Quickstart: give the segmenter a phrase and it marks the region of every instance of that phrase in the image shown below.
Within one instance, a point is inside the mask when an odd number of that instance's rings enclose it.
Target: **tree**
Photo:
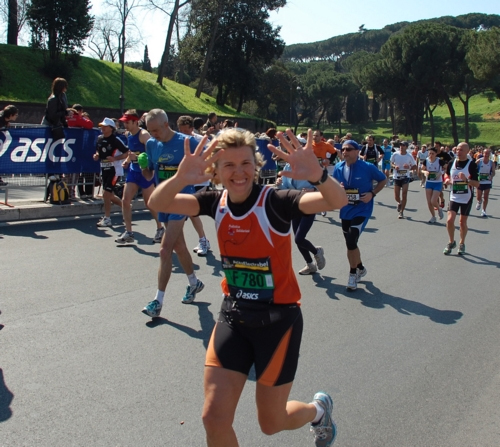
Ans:
[[[152,73],[152,67],[150,57],[149,59],[148,49],[147,45],[145,45],[144,54],[142,64],[142,70]]]
[[[7,44],[18,45],[18,36],[25,24],[27,19],[27,9],[29,5],[29,0],[0,0],[0,16],[7,25]]]
[[[89,12],[91,7],[90,0],[32,0],[27,12],[28,22],[32,32],[32,46],[44,49],[48,49],[49,55],[51,61],[56,61],[63,52],[72,53],[79,53],[83,48],[84,41],[90,33],[94,22],[94,17]]]
[[[233,0],[199,0],[193,2],[189,22],[190,30],[183,40],[181,55],[191,63],[198,63],[201,71],[197,94],[201,93],[205,71],[208,80],[217,86],[217,103],[222,106],[232,96],[237,110],[241,109],[244,99],[251,94],[251,90],[258,87],[258,80],[264,71],[282,52],[285,43],[279,38],[279,28],[275,29],[268,21],[270,11],[285,5],[285,0],[250,0],[246,2],[240,2]]]

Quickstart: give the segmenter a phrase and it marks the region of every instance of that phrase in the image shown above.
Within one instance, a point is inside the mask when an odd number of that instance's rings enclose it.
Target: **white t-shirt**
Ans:
[[[394,178],[397,179],[408,177],[410,177],[411,169],[416,163],[412,155],[407,152],[404,156],[399,152],[394,152],[391,157],[391,164],[393,164],[398,168],[394,170]],[[406,164],[409,165],[409,168],[402,167]]]

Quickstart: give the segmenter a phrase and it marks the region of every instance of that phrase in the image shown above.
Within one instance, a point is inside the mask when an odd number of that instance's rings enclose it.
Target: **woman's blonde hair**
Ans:
[[[254,180],[257,181],[259,177],[259,172],[265,162],[261,154],[257,150],[256,140],[253,134],[246,130],[233,128],[229,128],[222,131],[216,136],[217,144],[214,154],[221,149],[227,149],[244,147],[246,146],[251,148],[253,153],[256,167],[255,178]],[[221,182],[215,176],[213,182],[217,184]],[[214,173],[217,162],[212,167],[211,172]]]

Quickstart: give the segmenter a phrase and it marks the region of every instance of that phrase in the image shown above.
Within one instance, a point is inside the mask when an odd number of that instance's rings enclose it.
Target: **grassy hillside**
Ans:
[[[500,100],[489,101],[487,95],[479,95],[472,98],[469,103],[469,114],[470,144],[491,145],[500,148]],[[373,134],[381,144],[383,138],[389,138],[392,134],[391,120],[370,122],[361,125],[352,126],[343,122],[342,133],[351,132],[359,142],[368,134]],[[445,144],[453,143],[451,131],[451,122],[447,106],[441,106],[434,111],[435,131],[435,139]],[[459,139],[464,141],[464,112],[462,103],[457,99],[453,101],[455,111],[457,116]],[[429,123],[425,121],[422,135],[419,138],[422,143],[430,143],[430,128]],[[324,129],[327,138],[339,132],[337,128],[328,128]],[[410,140],[412,136],[399,134],[400,138]],[[297,132],[308,130],[301,126]]]
[[[146,110],[157,107],[172,112],[188,113],[204,115],[212,111],[223,116],[249,116],[242,114],[236,114],[235,110],[229,107],[221,107],[216,104],[215,99],[203,94],[200,99],[196,98],[193,89],[166,79],[162,88],[156,82],[156,75],[139,70],[125,67],[125,108],[134,108]],[[36,51],[29,48],[0,44],[0,100],[45,103],[50,93],[52,79],[45,77],[40,70],[43,65],[43,55],[41,51]],[[95,106],[110,108],[119,108],[121,66],[118,64],[82,57],[78,67],[70,81],[67,94],[69,103],[80,103],[85,106]]]

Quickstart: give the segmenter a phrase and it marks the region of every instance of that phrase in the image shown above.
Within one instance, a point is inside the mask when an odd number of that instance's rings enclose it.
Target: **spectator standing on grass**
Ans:
[[[7,105],[0,113],[0,129],[4,128],[8,128],[11,122],[16,120],[18,116],[18,108],[13,105]],[[5,182],[0,176],[0,186],[6,186],[9,182]]]

